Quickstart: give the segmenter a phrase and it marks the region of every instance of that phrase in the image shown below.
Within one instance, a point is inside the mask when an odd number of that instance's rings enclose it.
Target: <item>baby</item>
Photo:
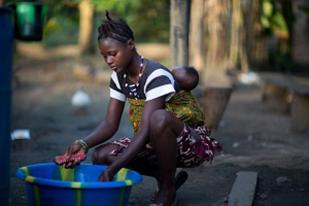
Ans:
[[[196,69],[192,67],[186,66],[178,66],[173,69],[172,72],[180,89],[181,90],[190,91],[194,89],[198,84],[199,80],[199,75]]]

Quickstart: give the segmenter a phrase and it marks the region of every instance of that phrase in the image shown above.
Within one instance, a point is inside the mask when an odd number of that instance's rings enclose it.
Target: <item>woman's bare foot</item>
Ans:
[[[175,196],[171,199],[173,199],[173,202],[170,204],[165,204],[168,206],[174,206],[176,202],[176,192],[186,181],[188,177],[188,173],[186,171],[182,170],[175,176],[175,194],[171,196]],[[163,203],[157,203],[162,201],[159,200],[163,198],[160,198],[159,189],[157,188],[152,198],[151,203],[149,206],[163,206]]]
[[[176,196],[176,192],[174,188],[170,188],[166,189],[162,189],[158,191],[156,197],[154,201],[155,202],[149,205],[153,206],[173,206]]]

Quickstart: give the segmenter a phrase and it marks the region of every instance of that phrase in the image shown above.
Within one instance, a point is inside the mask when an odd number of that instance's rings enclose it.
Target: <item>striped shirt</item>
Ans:
[[[178,87],[172,74],[167,68],[160,64],[156,62],[145,59],[145,67],[142,75],[139,80],[139,84],[137,87],[135,83],[131,82],[124,72],[117,73],[113,71],[110,82],[110,97],[121,101],[125,102],[127,98],[144,99],[145,101],[149,101],[159,97],[166,96],[166,101],[168,101],[175,93],[178,89],[176,88]]]

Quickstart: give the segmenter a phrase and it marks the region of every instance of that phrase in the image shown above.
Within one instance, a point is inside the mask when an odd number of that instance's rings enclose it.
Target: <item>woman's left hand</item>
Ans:
[[[112,171],[111,172],[110,168],[108,168],[104,171],[103,171],[99,177],[99,181],[112,181],[114,175]]]

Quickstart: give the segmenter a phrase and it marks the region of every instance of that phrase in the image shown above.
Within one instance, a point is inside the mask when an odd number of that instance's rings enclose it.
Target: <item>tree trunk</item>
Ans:
[[[293,1],[293,9],[295,16],[295,21],[293,27],[293,31],[294,35],[292,35],[293,47],[292,51],[293,53],[293,59],[296,63],[301,64],[309,64],[309,33],[309,15],[307,14],[303,11],[300,10],[301,6],[305,6],[309,7],[309,3],[307,1],[303,0],[295,0],[297,1]]]
[[[255,0],[249,0],[250,2],[246,10],[245,11],[245,16],[248,17],[248,21],[246,23],[247,32],[246,35],[246,41],[248,57],[249,64],[254,64],[259,65],[263,64],[267,61],[268,57],[268,53],[266,45],[265,39],[261,37],[261,33],[262,29],[260,22],[260,12],[261,8],[260,7],[261,5],[259,1]]]
[[[82,0],[79,5],[80,20],[79,33],[79,38],[78,43],[79,47],[79,51],[80,55],[94,52],[94,50],[92,42],[92,37],[94,25],[94,7],[90,0]]]
[[[241,4],[241,0],[232,0],[232,11],[231,32],[231,38],[229,58],[229,67],[232,68],[237,68],[239,65],[242,72],[248,72],[249,67],[248,62],[247,53],[245,47],[245,35],[246,31],[244,25],[244,18]]]
[[[205,121],[208,127],[214,130],[217,129],[230,97],[232,91],[231,82],[226,73],[228,56],[229,40],[229,29],[228,21],[230,18],[229,14],[230,1],[224,0],[206,0],[204,7],[204,17],[205,33],[204,38],[206,37],[207,40],[204,45],[206,58],[205,67],[202,71],[202,79],[201,77],[204,92],[200,101],[205,113]]]
[[[205,120],[207,127],[211,129],[212,130],[217,130],[220,123],[220,122],[225,111],[230,98],[232,92],[232,88],[230,87],[226,88],[218,87],[206,87],[204,93],[204,97],[200,98],[200,102],[203,108],[205,115]]]
[[[205,46],[206,50],[206,63],[205,69],[202,74],[203,76],[202,80],[204,84],[208,85],[217,86],[230,86],[230,80],[226,77],[225,72],[227,68],[228,53],[229,43],[228,39],[229,29],[228,25],[229,13],[229,1],[223,0],[209,0],[205,2],[205,27],[207,35],[207,41]]]
[[[170,36],[170,40],[172,59],[172,65],[173,67],[179,65],[188,66],[189,58],[189,53],[188,49],[189,43],[188,38],[189,30],[190,8],[190,0],[171,0],[171,6],[170,10],[171,16]]]
[[[205,1],[203,0],[194,0],[192,1],[191,10],[190,32],[190,64],[195,67],[198,71],[203,71],[201,70],[205,67],[203,57],[204,55],[204,40],[203,42],[204,36],[204,9]]]

